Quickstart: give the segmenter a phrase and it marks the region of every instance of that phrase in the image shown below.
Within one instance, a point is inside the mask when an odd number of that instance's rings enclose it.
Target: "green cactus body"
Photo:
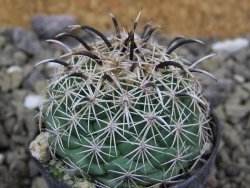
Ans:
[[[62,65],[56,73],[46,89],[41,109],[42,121],[46,126],[46,130],[49,134],[49,143],[51,152],[54,157],[60,156],[74,170],[76,174],[80,174],[88,180],[107,187],[122,187],[151,186],[163,182],[171,182],[180,179],[199,159],[206,144],[212,142],[212,134],[209,125],[209,105],[202,95],[201,87],[194,72],[209,74],[203,70],[195,69],[194,65],[187,65],[184,60],[172,51],[176,48],[190,42],[203,43],[198,40],[177,37],[167,48],[158,44],[150,38],[155,29],[148,24],[141,35],[134,34],[138,18],[134,23],[130,33],[120,32],[116,19],[112,17],[117,33],[106,38],[98,30],[85,26],[71,26],[70,32],[78,29],[87,30],[98,35],[94,43],[88,44],[71,33],[62,34],[57,37],[70,36],[81,42],[80,46],[70,50],[64,46],[68,52],[57,59],[44,60],[40,63],[54,62]],[[197,61],[195,65],[206,59],[206,57]]]

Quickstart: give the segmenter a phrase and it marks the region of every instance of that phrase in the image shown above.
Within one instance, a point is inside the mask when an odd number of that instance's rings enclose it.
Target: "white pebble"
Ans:
[[[244,83],[245,82],[245,78],[240,75],[236,74],[233,76],[234,79],[240,83]]]
[[[49,160],[50,158],[49,148],[48,141],[49,133],[47,132],[42,132],[32,141],[29,147],[29,149],[33,157],[42,162],[45,162]]]
[[[29,109],[34,109],[38,107],[39,107],[40,104],[42,100],[42,97],[39,95],[30,95],[26,96],[26,97],[24,101],[24,106]]]
[[[247,39],[241,38],[237,38],[237,39],[221,41],[222,42],[217,42],[212,45],[212,50],[218,52],[226,52],[230,53],[235,52],[247,47],[249,45],[249,41]]]
[[[13,66],[9,67],[6,71],[9,75],[10,74],[14,72],[22,72],[22,68],[18,66]]]

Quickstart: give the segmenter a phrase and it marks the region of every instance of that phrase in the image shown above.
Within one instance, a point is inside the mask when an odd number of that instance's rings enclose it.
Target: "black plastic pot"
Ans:
[[[207,155],[207,163],[203,164],[199,171],[198,171],[194,174],[190,175],[192,174],[187,175],[186,180],[174,185],[168,185],[162,184],[161,183],[160,188],[165,188],[169,187],[174,188],[203,188],[206,182],[206,180],[209,175],[210,171],[214,165],[215,160],[219,145],[221,136],[221,126],[216,116],[212,113],[211,115],[211,119],[210,124],[212,128],[214,136],[214,141],[212,151],[208,157]],[[39,161],[32,157],[31,157],[43,176],[47,183],[49,187],[50,188],[71,188],[71,187],[60,181],[59,181],[51,175]]]

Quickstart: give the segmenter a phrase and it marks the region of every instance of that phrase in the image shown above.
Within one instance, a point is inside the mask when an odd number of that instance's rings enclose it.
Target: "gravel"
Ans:
[[[45,66],[33,69],[34,63],[46,57],[55,57],[61,54],[61,49],[56,46],[46,44],[41,38],[51,37],[49,32],[51,32],[52,28],[40,32],[27,31],[21,28],[1,29],[0,40],[0,130],[0,188],[14,188],[19,187],[26,188],[46,188],[45,182],[29,157],[28,150],[28,145],[38,132],[37,121],[34,117],[37,113],[37,109],[41,92],[44,87],[49,74],[52,68]],[[228,188],[249,188],[250,180],[250,108],[250,53],[249,46],[245,47],[233,52],[227,52],[227,55],[219,53],[217,57],[211,59],[199,67],[211,72],[217,78],[217,82],[209,78],[202,78],[202,82],[205,88],[204,92],[215,112],[218,116],[223,127],[222,139],[217,159],[213,170],[208,180],[207,188],[215,188],[219,187]],[[204,49],[194,45],[188,48],[188,45],[179,49],[182,54],[189,54],[189,59],[194,61],[208,52],[215,53],[211,47],[215,42],[221,42],[217,39],[205,37],[207,45]],[[37,101],[30,106],[25,105],[25,101],[32,99],[32,97]],[[33,20],[33,28],[40,28],[36,24],[41,17]],[[56,28],[62,28],[61,21]],[[70,24],[74,24],[76,20],[72,19]],[[54,33],[62,31],[55,28]],[[52,22],[58,22],[55,18]],[[164,40],[160,39],[163,44]]]
[[[77,18],[71,15],[56,15],[58,16],[50,15],[38,15],[34,17],[33,17],[30,22],[33,29],[39,37],[43,38],[44,39],[48,39],[52,38],[57,34],[63,31],[65,27],[69,26],[70,25],[76,25],[77,23]]]

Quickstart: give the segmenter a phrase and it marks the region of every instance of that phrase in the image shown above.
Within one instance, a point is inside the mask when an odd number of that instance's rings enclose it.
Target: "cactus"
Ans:
[[[49,41],[60,45],[66,53],[58,58],[41,61],[38,65],[50,62],[61,64],[46,88],[40,111],[41,119],[40,123],[45,125],[45,131],[49,133],[49,143],[51,154],[54,158],[60,157],[76,176],[85,178],[89,181],[94,182],[104,187],[133,187],[142,186],[146,187],[158,184],[162,182],[169,183],[183,180],[186,174],[192,170],[200,159],[207,145],[213,142],[213,135],[209,124],[210,118],[210,112],[209,105],[202,94],[202,89],[197,77],[197,72],[214,78],[211,74],[195,67],[213,55],[208,55],[191,64],[173,51],[184,44],[193,43],[204,44],[202,41],[183,37],[176,37],[166,46],[159,45],[152,37],[156,27],[152,27],[150,23],[145,26],[139,35],[135,32],[141,11],[133,23],[130,31],[121,31],[115,17],[111,14],[115,29],[115,33],[107,37],[97,30],[88,26],[73,25],[68,27],[68,32],[57,35],[55,39]],[[77,30],[90,32],[97,37],[91,43],[86,41],[75,34]],[[59,40],[65,37],[72,38],[79,42],[79,46],[71,49]]]

